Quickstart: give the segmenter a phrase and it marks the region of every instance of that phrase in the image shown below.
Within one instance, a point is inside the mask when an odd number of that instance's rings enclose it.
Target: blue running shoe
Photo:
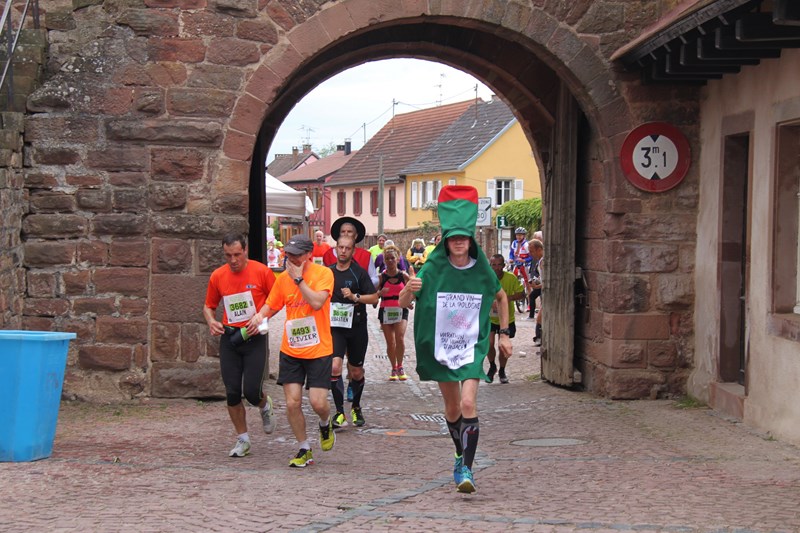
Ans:
[[[462,476],[463,460],[463,456],[455,455],[455,459],[453,471],[454,482],[459,485],[463,479]]]
[[[476,488],[474,483],[473,474],[470,468],[464,465],[461,471],[461,480],[457,487],[457,492],[462,493],[472,493],[476,491]]]

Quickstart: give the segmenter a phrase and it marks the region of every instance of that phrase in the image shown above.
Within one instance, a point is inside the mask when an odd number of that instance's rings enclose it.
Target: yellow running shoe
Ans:
[[[330,451],[333,447],[335,443],[335,432],[333,429],[333,419],[331,419],[327,426],[320,426],[320,441],[321,447],[323,451]]]
[[[290,459],[289,466],[295,468],[305,468],[306,466],[314,464],[312,453],[310,449],[301,448],[293,459]]]
[[[338,412],[333,416],[332,423],[334,429],[338,429],[349,425],[343,412]]]
[[[365,425],[365,421],[360,407],[354,407],[351,411],[351,417],[353,422],[355,426],[360,427]]]

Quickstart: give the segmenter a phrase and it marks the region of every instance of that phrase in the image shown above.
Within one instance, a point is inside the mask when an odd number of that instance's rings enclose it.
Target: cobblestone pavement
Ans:
[[[479,395],[481,433],[476,468],[476,495],[457,494],[452,479],[453,445],[444,430],[437,385],[416,380],[411,327],[408,332],[407,382],[390,382],[382,333],[372,312],[366,369],[368,382],[363,403],[367,426],[340,430],[333,451],[323,453],[315,442],[315,464],[305,469],[288,469],[288,461],[298,450],[285,419],[283,394],[271,378],[269,388],[279,417],[276,432],[264,435],[255,408],[248,408],[253,446],[250,456],[237,460],[226,457],[235,439],[223,402],[156,399],[123,405],[62,404],[52,458],[28,463],[0,463],[0,531],[382,531],[458,530],[563,532],[647,531],[694,532],[800,531],[800,449],[762,436],[706,409],[680,409],[673,401],[610,401],[539,382],[539,358],[531,343],[533,323],[519,320],[514,356],[509,364],[510,384],[481,384]],[[281,314],[271,324],[271,368],[276,370]],[[310,436],[317,422],[307,409]]]

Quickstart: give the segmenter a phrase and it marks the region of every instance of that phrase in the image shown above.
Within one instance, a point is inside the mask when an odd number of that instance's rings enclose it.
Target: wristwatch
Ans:
[[[294,279],[295,284],[299,286],[299,285],[303,280],[303,276],[295,278]]]
[[[499,335],[505,335],[510,336],[510,329],[508,328],[500,328],[498,332]]]
[[[355,298],[356,302],[360,301],[360,295],[359,293],[355,293]]]

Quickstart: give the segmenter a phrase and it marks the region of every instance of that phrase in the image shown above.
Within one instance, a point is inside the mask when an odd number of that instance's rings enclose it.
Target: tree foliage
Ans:
[[[323,146],[315,150],[315,152],[320,158],[324,158],[333,154],[337,153],[337,145],[333,142],[329,142],[328,145]]]
[[[511,228],[524,227],[530,232],[541,229],[542,221],[542,198],[530,198],[532,199],[514,200],[505,202],[497,211],[497,215],[506,217],[507,223]]]

